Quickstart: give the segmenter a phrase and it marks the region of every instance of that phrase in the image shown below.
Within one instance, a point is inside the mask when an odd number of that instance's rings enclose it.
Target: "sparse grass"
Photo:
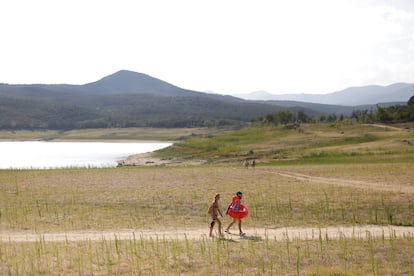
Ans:
[[[151,239],[143,239],[137,236],[128,240],[115,239],[109,240],[74,242],[45,242],[42,238],[32,243],[0,242],[0,274],[9,275],[28,274],[32,275],[45,274],[116,275],[221,275],[349,275],[414,275],[414,261],[412,257],[412,249],[414,242],[414,237],[394,238],[385,239],[372,237],[368,231],[366,237],[336,238],[321,236],[319,240],[297,240],[288,238],[282,241],[271,240],[266,237],[260,240],[237,241],[226,239],[219,240],[205,237],[198,240],[168,240],[162,237]]]
[[[299,131],[276,128],[252,128],[233,133],[209,134],[203,137],[186,140],[159,154],[179,155],[176,146],[184,150],[183,157],[201,156],[219,164],[203,166],[151,167],[133,167],[94,169],[18,170],[0,170],[0,232],[23,231],[36,232],[84,230],[205,228],[207,235],[209,219],[206,213],[208,204],[217,191],[222,195],[220,203],[223,210],[233,194],[239,190],[244,192],[243,202],[249,207],[249,215],[242,223],[246,227],[278,228],[292,226],[313,226],[322,228],[326,226],[367,224],[388,225],[414,225],[414,165],[412,145],[414,141],[412,131],[381,128],[373,126],[309,125]],[[45,242],[41,237],[35,242],[0,241],[0,275],[43,274],[118,275],[122,274],[153,275],[235,275],[414,275],[413,237],[373,237],[368,231],[366,237],[336,238],[320,235],[319,240],[271,240],[266,236],[259,239],[241,241],[204,238],[195,240],[144,239],[138,236],[130,240],[121,239],[77,242]],[[246,169],[238,162],[245,157],[257,158],[259,167]],[[238,166],[223,166],[223,162],[237,162]],[[224,226],[231,220],[223,218]]]
[[[259,167],[254,170],[237,167],[210,166],[208,167],[175,167],[97,169],[27,170],[4,170],[0,171],[0,229],[19,230],[61,230],[131,228],[143,225],[147,228],[188,226],[193,227],[202,227],[207,223],[205,211],[206,206],[216,192],[222,193],[222,206],[226,205],[233,193],[239,190],[245,191],[245,201],[250,205],[250,219],[245,222],[266,227],[309,225],[315,226],[324,225],[364,223],[389,224],[389,214],[393,214],[393,223],[414,224],[414,215],[413,194],[400,193],[397,187],[395,192],[377,190],[363,187],[359,188],[320,183],[312,183],[281,176],[277,167]],[[406,163],[399,166],[382,164],[365,166],[363,170],[357,166],[295,166],[281,168],[293,172],[305,172],[309,175],[331,176],[335,170],[339,177],[367,181],[409,186],[414,176],[414,164]]]

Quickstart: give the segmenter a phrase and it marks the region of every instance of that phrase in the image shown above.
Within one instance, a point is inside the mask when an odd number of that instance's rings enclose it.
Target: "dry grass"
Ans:
[[[129,240],[102,240],[98,242],[45,242],[40,239],[34,243],[0,243],[0,274],[5,275],[27,274],[32,275],[42,274],[65,275],[71,274],[90,275],[255,275],[414,275],[414,263],[412,256],[413,238],[397,239],[371,238],[368,233],[366,238],[338,239],[333,240],[326,236],[321,237],[319,241],[308,241],[289,239],[282,241],[276,241],[265,238],[259,241],[251,240],[242,242],[204,238],[197,240],[167,240],[162,237],[146,240],[138,236]]]
[[[258,167],[246,169],[240,164],[233,166],[128,167],[107,169],[9,170],[0,170],[0,232],[24,231],[41,233],[57,231],[62,232],[79,230],[160,229],[205,228],[207,234],[209,219],[206,213],[207,206],[216,192],[222,193],[221,206],[223,210],[234,193],[240,190],[244,192],[243,202],[249,207],[249,215],[242,223],[246,227],[280,228],[289,226],[314,227],[367,224],[388,225],[414,225],[414,165],[411,145],[412,133],[404,130],[389,130],[372,126],[351,127],[346,131],[333,127],[334,131],[326,132],[316,127],[299,134],[292,132],[275,133],[280,139],[262,141],[262,147],[253,147],[254,151],[271,153],[268,162],[285,154],[286,159],[308,156],[318,165],[265,166],[260,158]],[[35,242],[0,241],[0,274],[18,275],[22,274],[139,275],[215,275],[219,274],[264,275],[414,275],[413,237],[372,237],[368,231],[363,238],[333,238],[327,235],[320,235],[318,240],[300,240],[287,237],[283,240],[272,240],[265,236],[250,240],[214,239],[209,238],[178,240],[168,240],[162,237],[145,239],[138,236],[129,240],[120,239],[93,241],[45,242],[41,237]],[[357,153],[349,160],[358,160],[358,154],[364,162],[343,164],[318,161],[325,156],[319,152],[346,152],[352,149]],[[247,152],[253,143],[230,147]],[[376,137],[359,135],[361,129]],[[237,141],[242,136],[232,136],[230,140]],[[224,225],[230,222],[229,218],[223,218]]]
[[[250,207],[250,219],[246,220],[246,224],[268,227],[307,225],[317,226],[323,225],[363,223],[385,224],[390,222],[389,216],[393,215],[393,223],[414,225],[414,195],[410,192],[413,187],[414,163],[401,163],[397,164],[309,166],[258,167],[254,170],[237,167],[210,166],[204,167],[168,167],[101,169],[82,169],[15,171],[0,170],[0,228],[10,230],[63,230],[132,228],[143,225],[148,228],[189,226],[194,227],[204,226],[206,222],[205,208],[208,203],[216,192],[220,192],[222,196],[221,205],[224,207],[236,191],[240,190],[245,193],[245,201]],[[305,174],[316,179],[300,179],[285,172]],[[381,187],[395,187],[394,193]],[[339,181],[342,177],[350,182]]]
[[[380,182],[411,187],[414,174],[414,163],[398,164],[390,164],[313,166],[258,167],[254,170],[237,167],[210,166],[204,167],[161,167],[139,168],[12,171],[0,171],[0,226],[2,231],[53,231],[122,229],[126,228],[167,229],[200,227],[207,228],[206,208],[215,192],[222,192],[222,209],[234,192],[240,190],[244,192],[244,202],[249,206],[250,216],[243,221],[246,227],[257,226],[271,228],[291,226],[313,226],[367,224],[414,224],[414,193],[392,192],[362,184]],[[328,236],[321,236],[319,241],[312,241],[289,239],[282,241],[269,240],[265,237],[241,242],[205,238],[200,240],[166,240],[161,237],[156,239],[110,240],[74,242],[47,242],[40,240],[34,243],[0,242],[0,274],[139,274],[143,275],[166,274],[191,275],[195,273],[205,275],[227,274],[262,275],[292,275],[296,274],[329,275],[393,274],[398,275],[412,275],[414,271],[412,249],[414,242],[413,237],[399,238],[354,238],[332,239]],[[360,187],[341,185],[327,181],[308,181],[314,177],[322,177],[326,179],[347,178],[361,181]],[[282,175],[286,172],[305,174],[308,180]],[[225,217],[224,224],[230,221]]]

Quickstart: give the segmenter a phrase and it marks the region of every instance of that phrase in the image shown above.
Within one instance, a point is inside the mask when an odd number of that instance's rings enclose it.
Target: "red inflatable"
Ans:
[[[245,218],[248,214],[248,210],[247,207],[242,204],[239,204],[239,206],[238,211],[234,211],[233,208],[230,208],[228,211],[228,215],[234,219],[241,219]]]

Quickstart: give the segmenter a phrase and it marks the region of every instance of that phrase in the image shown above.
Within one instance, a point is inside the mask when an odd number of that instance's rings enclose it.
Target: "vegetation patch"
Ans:
[[[414,139],[414,132],[405,128],[389,128],[379,125],[345,124],[302,124],[299,129],[287,129],[282,126],[253,126],[241,130],[216,133],[194,137],[176,143],[171,147],[157,151],[153,156],[161,158],[190,158],[203,159],[213,163],[239,163],[244,159],[256,160],[262,163],[271,164],[327,164],[332,163],[345,164],[351,162],[365,163],[370,162],[405,162],[409,159],[413,160],[414,150],[412,146]],[[373,160],[372,156],[382,156]]]

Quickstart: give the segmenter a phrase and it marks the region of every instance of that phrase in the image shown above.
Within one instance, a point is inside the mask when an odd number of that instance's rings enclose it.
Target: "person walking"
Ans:
[[[238,223],[239,232],[240,236],[245,236],[245,234],[242,230],[241,221],[247,214],[248,213],[247,208],[243,205],[241,203],[242,196],[242,192],[239,191],[233,196],[232,201],[228,208],[227,213],[233,220],[228,226],[225,231],[226,233],[230,234],[230,229],[237,221]]]
[[[218,224],[218,229],[219,235],[221,238],[222,234],[222,228],[221,230],[222,224],[218,216],[219,214],[222,218],[223,216],[220,210],[218,202],[220,198],[220,194],[218,193],[216,193],[214,199],[210,205],[209,204],[208,212],[211,216],[212,222],[211,220],[210,227],[209,236],[212,237],[212,235],[213,229],[216,223]]]

